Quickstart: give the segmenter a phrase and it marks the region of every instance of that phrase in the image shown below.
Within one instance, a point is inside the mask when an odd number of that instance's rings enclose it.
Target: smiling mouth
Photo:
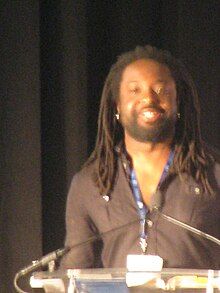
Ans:
[[[142,118],[140,119],[146,123],[153,123],[160,119],[163,115],[164,113],[165,112],[161,110],[163,109],[150,108],[147,108],[143,109],[143,110],[139,112],[139,116]]]
[[[150,111],[146,111],[148,112],[143,112],[143,116],[146,118],[150,119],[154,117],[154,116],[159,114],[160,116],[161,113]]]
[[[145,122],[153,122],[161,118],[163,114],[163,111],[162,111],[158,109],[152,108],[147,108],[143,109],[140,113],[140,116],[143,118]]]

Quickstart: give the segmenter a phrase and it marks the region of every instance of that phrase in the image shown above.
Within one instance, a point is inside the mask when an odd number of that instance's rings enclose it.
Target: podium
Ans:
[[[220,292],[220,271],[208,270],[172,269],[164,269],[158,272],[149,272],[145,271],[139,272],[129,272],[125,269],[82,269],[80,270],[76,270],[56,271],[52,273],[46,272],[34,272],[30,279],[30,284],[33,289],[33,292],[58,293],[108,293],[112,292],[123,293],[127,293],[160,292],[198,293],[215,293]]]

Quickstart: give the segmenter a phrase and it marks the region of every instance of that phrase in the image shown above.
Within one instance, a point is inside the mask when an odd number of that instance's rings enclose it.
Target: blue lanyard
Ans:
[[[136,175],[134,169],[130,169],[130,181],[133,193],[133,195],[137,205],[137,209],[140,219],[140,245],[143,252],[144,253],[146,252],[147,244],[147,235],[145,231],[145,226],[146,218],[147,214],[149,211],[143,201],[140,189],[137,180]],[[174,156],[174,151],[171,151],[167,162],[162,173],[157,189],[160,188],[160,187],[162,183],[165,179],[168,173],[170,165],[172,164]]]

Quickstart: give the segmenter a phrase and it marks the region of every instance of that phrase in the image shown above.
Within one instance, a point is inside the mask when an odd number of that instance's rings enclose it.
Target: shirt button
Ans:
[[[153,225],[153,222],[151,220],[147,220],[147,224],[149,228],[150,226],[150,229]]]

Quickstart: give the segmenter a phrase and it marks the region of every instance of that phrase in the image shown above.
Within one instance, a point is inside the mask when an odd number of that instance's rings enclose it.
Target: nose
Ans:
[[[145,94],[141,97],[140,98],[139,103],[144,105],[144,104],[148,105],[149,104],[156,103],[158,102],[158,98],[156,93],[152,92],[149,93],[149,92]]]
[[[148,97],[144,97],[140,99],[139,103],[142,104],[149,104],[151,101],[152,100]]]

